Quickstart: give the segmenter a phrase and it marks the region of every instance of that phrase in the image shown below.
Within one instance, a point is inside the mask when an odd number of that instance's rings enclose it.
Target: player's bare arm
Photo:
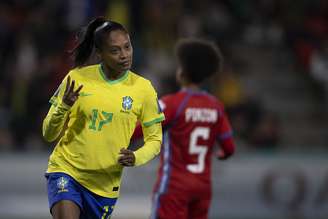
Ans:
[[[83,85],[80,85],[74,92],[75,80],[72,80],[72,83],[70,76],[68,76],[65,91],[62,100],[64,103],[70,106],[72,106],[78,98],[79,94],[79,93],[83,87]]]

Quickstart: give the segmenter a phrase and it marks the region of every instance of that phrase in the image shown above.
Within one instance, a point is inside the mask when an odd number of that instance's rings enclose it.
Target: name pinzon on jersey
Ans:
[[[186,110],[185,117],[185,121],[188,122],[206,122],[213,123],[217,122],[218,118],[218,114],[217,110],[213,109],[205,108],[187,108]]]
[[[122,99],[122,108],[125,110],[123,111],[127,111],[131,110],[132,106],[133,100],[130,96],[124,96]]]
[[[64,177],[60,177],[57,181],[57,188],[59,189],[58,192],[59,193],[64,192],[68,192],[67,186],[68,184],[68,179]]]

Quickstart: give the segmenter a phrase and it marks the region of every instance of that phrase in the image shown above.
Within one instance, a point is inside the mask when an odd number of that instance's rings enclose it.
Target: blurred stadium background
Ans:
[[[71,61],[67,52],[72,48],[76,31],[93,17],[102,15],[122,23],[130,30],[134,49],[134,70],[152,81],[160,96],[176,90],[173,54],[173,44],[181,37],[204,37],[214,40],[221,48],[225,58],[225,65],[222,73],[206,83],[205,88],[212,92],[224,102],[234,128],[237,145],[237,154],[229,162],[213,162],[213,201],[210,215],[212,219],[328,219],[328,1],[322,0],[201,0],[23,0],[0,0],[0,7],[0,219],[28,218],[39,219],[49,219],[44,173],[53,145],[43,141],[41,137],[41,123],[49,107],[48,100],[71,66]],[[152,185],[155,179],[158,160],[156,159],[147,166],[129,169],[124,173],[122,194],[114,213],[113,219],[129,218],[134,219],[149,218]]]

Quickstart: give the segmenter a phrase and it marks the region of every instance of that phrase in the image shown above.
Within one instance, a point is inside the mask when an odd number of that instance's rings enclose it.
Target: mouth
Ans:
[[[119,65],[125,67],[131,66],[130,65],[130,61],[123,61],[125,62],[120,62]]]

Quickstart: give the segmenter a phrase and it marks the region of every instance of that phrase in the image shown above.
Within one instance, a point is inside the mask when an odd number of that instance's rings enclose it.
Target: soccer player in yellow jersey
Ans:
[[[138,166],[144,164],[156,156],[159,152],[162,139],[162,132],[161,121],[165,120],[157,101],[157,94],[149,81],[130,71],[133,51],[128,32],[121,24],[100,18],[96,18],[89,23],[79,43],[73,51],[75,66],[67,75],[50,101],[52,105],[43,123],[43,137],[50,142],[54,141],[62,134],[50,157],[46,174],[48,190],[49,207],[54,219],[76,219],[80,218],[101,219],[106,219],[110,217],[119,194],[123,168],[129,166]],[[142,124],[145,144],[136,151],[126,149],[130,142],[137,120]],[[85,66],[94,50],[101,60],[100,64]]]

